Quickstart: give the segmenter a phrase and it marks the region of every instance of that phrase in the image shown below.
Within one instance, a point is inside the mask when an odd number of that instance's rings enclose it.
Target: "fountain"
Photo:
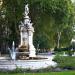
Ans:
[[[34,29],[32,25],[31,21],[28,15],[29,13],[28,3],[27,5],[26,5],[25,6],[24,21],[20,23],[22,24],[20,26],[19,24],[20,34],[20,44],[18,48],[15,48],[15,44],[13,40],[12,46],[12,50],[11,48],[8,48],[10,54],[11,60],[5,60],[7,59],[3,60],[0,60],[0,69],[5,69],[12,70],[18,68],[16,67],[20,68],[31,69],[35,69],[46,68],[50,66],[55,66],[58,64],[51,60],[56,56],[52,55],[36,55],[36,50],[33,44],[33,35]]]
[[[12,49],[8,48],[9,52],[10,52],[10,56],[12,60],[15,60],[16,58],[15,46],[14,40],[12,44]]]
[[[34,50],[36,50],[33,44],[33,35],[34,29],[32,25],[31,21],[28,15],[29,14],[29,10],[28,5],[29,4],[25,5],[24,19],[24,22],[21,21],[21,25],[19,25],[20,33],[20,38],[21,36],[20,40],[21,38],[19,48],[19,53],[23,53],[20,55],[23,55],[24,58],[24,56],[31,57],[36,57],[36,51]]]
[[[37,60],[42,59],[46,59],[48,58],[40,57],[36,56],[36,50],[33,44],[33,35],[34,29],[32,25],[33,25],[31,22],[31,21],[28,15],[29,14],[29,10],[28,5],[29,4],[25,5],[24,20],[22,23],[22,20],[20,26],[19,24],[20,36],[20,44],[18,48],[16,49],[15,50],[15,45],[13,41],[12,48],[10,51],[11,58],[14,60],[17,59],[26,60],[35,59],[33,60],[39,59]]]

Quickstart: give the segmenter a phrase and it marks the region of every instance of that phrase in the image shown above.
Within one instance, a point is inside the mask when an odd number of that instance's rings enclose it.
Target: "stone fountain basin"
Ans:
[[[24,56],[20,59],[20,58],[16,60],[38,60],[49,59],[46,57],[28,57]]]
[[[36,56],[39,57],[48,58],[46,59],[40,59],[36,60],[38,59],[32,60],[33,59],[27,60],[0,60],[0,69],[4,69],[13,70],[17,68],[18,67],[19,68],[30,69],[34,69],[47,68],[49,66],[54,66],[55,68],[56,64],[54,61],[51,60],[55,57],[53,56]]]

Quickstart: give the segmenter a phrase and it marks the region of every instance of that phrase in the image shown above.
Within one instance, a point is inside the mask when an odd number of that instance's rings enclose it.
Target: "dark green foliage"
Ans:
[[[18,36],[19,38],[19,31],[18,27],[19,29],[19,24],[22,19],[24,10],[24,2],[26,1],[22,0],[23,1],[19,0],[3,0],[4,7],[6,11],[5,14],[6,17],[5,18],[7,22],[8,27],[10,30],[9,38],[10,36],[9,40],[9,44],[11,44],[13,40],[17,43],[18,39],[19,40]]]
[[[35,30],[34,37],[34,43],[37,49],[38,42],[39,44],[39,48],[48,48],[57,46],[59,42],[59,46],[61,47],[63,46],[67,46],[69,45],[71,40],[73,36],[73,28],[72,28],[74,24],[74,10],[71,0],[3,0],[3,4],[1,9],[0,7],[0,12],[3,12],[0,15],[0,34],[1,34],[0,38],[7,37],[3,39],[6,40],[6,43],[10,45],[11,45],[12,41],[14,40],[16,44],[16,46],[18,46],[20,37],[19,31],[19,27],[20,21],[23,21],[23,17],[24,9],[25,4],[29,3],[29,7],[30,11],[29,15],[33,24]],[[6,30],[5,29],[7,27],[8,30],[7,34],[1,33]],[[5,18],[1,18],[2,14],[6,15],[5,16]],[[58,34],[61,33],[60,38],[58,38]],[[5,41],[3,42],[4,44],[5,42]],[[2,41],[1,39],[0,41]]]
[[[36,35],[40,33],[39,32],[43,33],[43,34],[48,37],[46,38],[50,38],[47,40],[51,43],[51,47],[57,46],[58,44],[58,42],[60,47],[63,46],[69,46],[67,45],[71,43],[70,42],[73,36],[73,30],[72,28],[74,24],[74,10],[73,5],[71,1],[72,0],[61,0],[63,1],[59,0],[34,0],[34,1],[32,0],[30,2],[29,0],[30,8],[30,15],[34,24],[35,30],[35,36],[33,37],[38,36]],[[60,37],[58,37],[59,33],[61,33]]]
[[[69,56],[58,56],[58,55],[53,59],[56,63],[57,62],[58,65],[56,66],[63,69],[71,69],[69,70],[74,69],[75,69],[75,57]]]
[[[71,51],[72,47],[68,47],[60,48],[55,47],[54,50],[55,51],[60,52],[65,51],[69,52],[67,51]]]
[[[34,38],[34,44],[36,48],[43,49],[48,49],[50,46],[50,42],[48,40],[50,39],[46,38],[48,37],[43,34],[41,32],[38,36],[38,33]],[[37,39],[36,40],[36,38],[37,38]]]

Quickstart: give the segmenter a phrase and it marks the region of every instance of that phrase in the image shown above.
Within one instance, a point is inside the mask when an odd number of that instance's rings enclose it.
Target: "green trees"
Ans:
[[[37,49],[37,47],[39,43],[39,48],[48,48],[55,47],[55,46],[59,48],[60,47],[69,45],[71,40],[73,36],[73,32],[74,18],[74,8],[72,3],[71,0],[3,0],[3,4],[0,8],[0,12],[2,13],[1,15],[2,17],[2,14],[6,16],[4,18],[0,17],[0,26],[3,26],[2,22],[3,24],[4,22],[4,25],[5,29],[3,27],[3,31],[0,31],[0,33],[2,33],[7,27],[6,33],[7,31],[6,37],[8,38],[4,38],[8,41],[9,46],[11,44],[13,40],[17,43],[15,44],[19,44],[19,27],[18,29],[20,21],[24,19],[23,18],[24,7],[26,3],[29,3],[30,12],[29,14],[33,23],[34,29],[35,27],[34,39],[34,43]],[[2,34],[0,35],[4,35],[6,34]],[[2,30],[2,27],[1,28]]]
[[[30,5],[31,13],[31,17],[33,22],[35,26],[35,31],[36,29],[35,33],[36,33],[34,37],[39,34],[41,33],[41,35],[44,34],[48,40],[49,42],[50,40],[51,47],[54,46],[52,47],[57,46],[58,48],[60,47],[69,45],[73,35],[73,30],[72,28],[74,24],[74,12],[73,5],[71,1],[72,0],[61,0],[63,1],[59,0],[35,0],[33,1],[31,0]]]
[[[24,8],[24,0],[20,1],[22,0],[12,0],[14,1],[10,0],[2,0],[3,4],[1,5],[0,12],[0,51],[1,49],[4,53],[5,51],[5,49],[9,46],[11,46],[13,40],[14,42],[15,40],[16,46],[19,42],[19,31],[18,27],[21,20],[22,20]],[[3,50],[4,47],[4,52]]]
[[[9,38],[10,42],[14,40],[14,41],[18,40],[16,38],[18,34],[18,26],[20,21],[22,17],[23,7],[23,3],[21,1],[22,5],[21,6],[17,0],[12,0],[14,1],[10,0],[11,1],[7,0],[4,0],[4,7],[6,11],[5,14],[5,18],[7,21],[8,28],[10,29],[10,36],[9,34],[10,40]],[[19,1],[20,1],[21,0],[19,0]]]

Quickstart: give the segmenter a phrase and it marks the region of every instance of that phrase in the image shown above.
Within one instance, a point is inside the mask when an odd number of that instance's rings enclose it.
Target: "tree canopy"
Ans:
[[[61,0],[63,1],[59,0],[33,0],[35,1],[31,0],[30,3],[30,9],[31,13],[30,14],[33,22],[35,26],[34,26],[36,31],[35,34],[34,38],[36,35],[40,35],[44,34],[46,38],[50,41],[51,46],[55,46],[58,45],[59,41],[61,45],[59,46],[69,45],[73,35],[73,30],[72,28],[74,24],[74,14],[75,16],[74,12],[74,8],[72,3],[71,0]]]
[[[67,46],[69,45],[74,33],[73,29],[74,23],[74,19],[75,21],[74,17],[75,13],[73,12],[75,12],[73,4],[71,1],[72,0],[2,0],[3,2],[3,3],[0,7],[0,13],[1,11],[0,18],[0,34],[1,34],[0,38],[1,40],[4,36],[4,40],[6,40],[6,41],[10,46],[13,40],[17,43],[15,44],[19,44],[19,36],[20,38],[19,31],[19,27],[18,29],[21,20],[23,20],[24,7],[28,2],[30,11],[29,15],[33,24],[35,30],[34,37],[34,43],[37,49],[37,47],[39,43],[39,48],[49,48],[57,46],[58,47]],[[1,30],[2,29],[4,30]],[[5,33],[6,32],[8,33]]]

